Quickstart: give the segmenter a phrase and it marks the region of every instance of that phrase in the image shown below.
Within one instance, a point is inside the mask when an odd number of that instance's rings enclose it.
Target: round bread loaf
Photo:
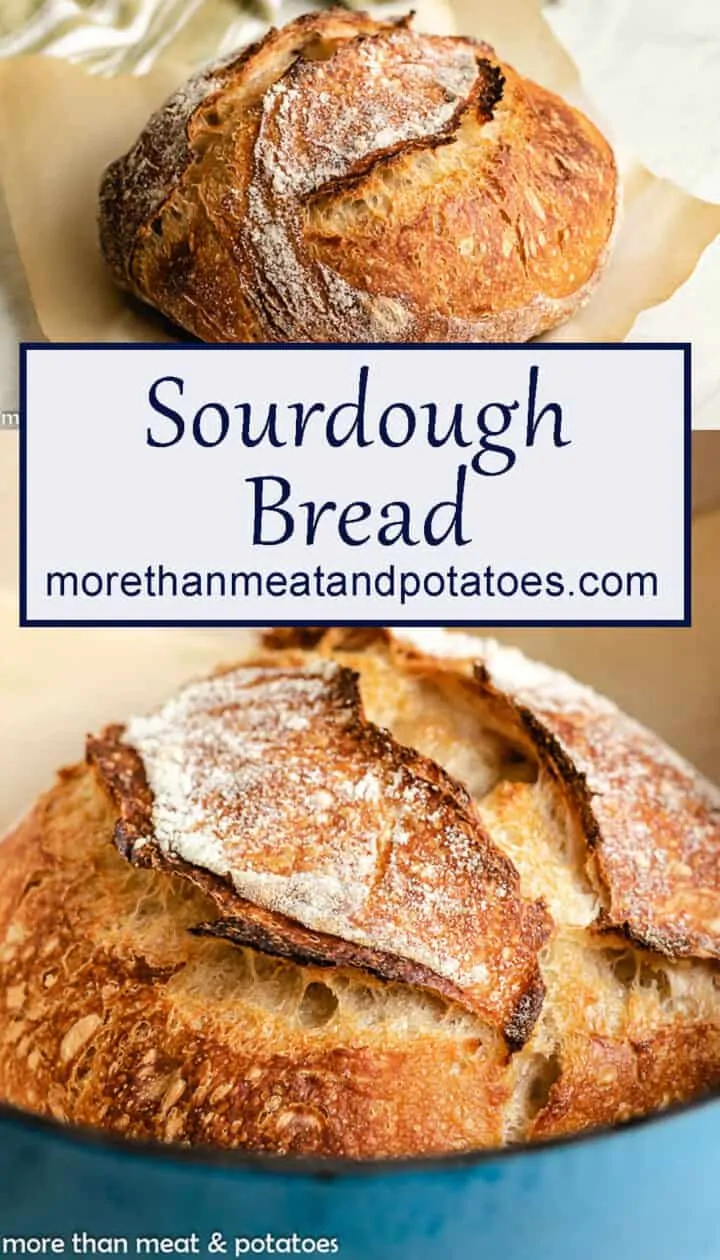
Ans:
[[[99,194],[101,247],[117,282],[196,337],[212,342],[443,342],[526,341],[565,320],[588,298],[608,257],[617,216],[618,178],[612,151],[602,135],[579,111],[502,63],[489,46],[469,39],[414,33],[408,22],[382,23],[364,15],[335,10],[300,18],[232,59],[197,76],[155,115],[131,151],[108,168]]]
[[[0,1098],[28,1110],[138,1138],[275,1152],[362,1157],[457,1151],[538,1139],[608,1124],[692,1097],[720,1083],[720,796],[656,738],[585,687],[494,643],[445,632],[281,631],[265,637],[252,659],[188,687],[157,712],[89,739],[85,764],[67,769],[3,845],[0,874]]]

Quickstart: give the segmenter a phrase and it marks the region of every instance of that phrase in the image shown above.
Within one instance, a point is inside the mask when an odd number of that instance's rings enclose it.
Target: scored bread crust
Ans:
[[[102,250],[117,282],[202,340],[251,342],[354,341],[525,341],[565,320],[589,298],[609,255],[618,215],[619,181],[611,147],[588,119],[560,98],[523,78],[480,41],[413,33],[408,21],[389,23],[338,10],[307,15],[190,81],[153,117],[133,148],[106,170],[100,193],[100,235]]]
[[[542,1003],[543,989],[537,958],[550,926],[542,902],[528,903],[519,893],[519,874],[487,836],[465,788],[433,761],[400,744],[364,717],[357,676],[346,667],[327,662],[313,667],[241,667],[185,689],[157,715],[89,740],[88,757],[120,811],[115,840],[122,853],[134,863],[184,874],[213,898],[223,918],[199,930],[283,956],[321,965],[357,965],[383,978],[423,985],[485,1017],[514,1048],[526,1041]]]
[[[520,1048],[509,1047],[498,1022],[418,983],[375,978],[341,952],[336,966],[313,966],[205,935],[231,921],[212,893],[182,871],[136,868],[114,846],[122,812],[96,761],[124,746],[113,731],[108,749],[90,742],[90,763],[67,770],[3,846],[0,891],[0,1097],[20,1106],[137,1137],[263,1150],[367,1157],[468,1149],[560,1134],[621,1119],[697,1094],[720,1083],[720,997],[717,962],[706,956],[720,910],[720,890],[714,867],[720,836],[719,797],[658,740],[585,687],[491,642],[460,635],[310,630],[271,635],[252,655],[255,669],[314,672],[331,668],[356,671],[368,721],[391,729],[393,739],[469,791],[483,832],[516,869],[527,904],[545,901],[554,927],[540,957],[546,993],[539,1017]],[[627,920],[628,864],[632,860],[635,884]]]

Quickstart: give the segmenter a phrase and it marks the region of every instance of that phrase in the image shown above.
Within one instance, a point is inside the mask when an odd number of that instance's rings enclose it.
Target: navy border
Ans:
[[[27,615],[27,353],[36,350],[51,353],[55,350],[169,350],[221,352],[228,349],[271,351],[286,350],[401,350],[419,351],[436,350],[511,351],[529,348],[526,343],[238,343],[209,344],[200,342],[112,343],[36,342],[19,343],[19,626],[25,628],[261,628],[268,624],[267,618],[261,621],[230,619],[204,620],[71,620],[30,619]],[[512,628],[690,627],[692,623],[692,350],[689,342],[543,342],[536,346],[541,353],[558,350],[670,350],[682,352],[684,385],[684,577],[683,618],[667,620],[504,620],[473,621],[449,620],[418,621],[414,619],[391,622],[396,626],[476,628]],[[337,624],[337,618],[325,621],[316,618],[311,620],[272,621],[279,627],[327,626]],[[353,627],[374,627],[388,622],[375,620],[351,620],[341,624]]]

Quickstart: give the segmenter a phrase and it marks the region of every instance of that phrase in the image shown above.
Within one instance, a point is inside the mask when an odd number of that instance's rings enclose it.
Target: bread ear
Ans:
[[[543,906],[521,897],[518,872],[495,846],[479,821],[466,789],[437,765],[365,718],[358,676],[347,667],[327,661],[303,665],[252,663],[192,685],[156,714],[88,741],[88,758],[120,813],[114,836],[120,852],[135,864],[181,875],[197,885],[215,902],[220,918],[198,925],[197,931],[308,965],[360,968],[383,979],[423,986],[483,1017],[515,1050],[527,1040],[541,1008],[544,990],[537,957],[551,929]]]
[[[191,1144],[349,1157],[413,1155],[500,1145],[615,1123],[720,1085],[720,991],[716,956],[704,956],[720,911],[714,856],[717,851],[718,795],[659,741],[589,689],[488,640],[436,631],[356,631],[341,627],[304,637],[274,634],[254,652],[257,678],[293,676],[306,675],[321,701],[308,728],[291,720],[281,740],[276,723],[309,716],[306,706],[277,702],[271,743],[280,770],[293,772],[278,750],[313,731],[329,740],[339,698],[348,695],[349,760],[356,767],[369,726],[386,730],[397,769],[425,778],[445,803],[436,815],[420,814],[429,826],[459,820],[479,842],[470,867],[494,899],[485,940],[491,965],[506,964],[505,996],[442,993],[443,976],[411,970],[404,949],[380,958],[353,955],[359,943],[322,934],[239,897],[227,878],[194,864],[175,865],[154,841],[156,800],[121,728],[113,728],[90,752],[97,765],[71,767],[2,845],[0,888],[0,1098],[18,1106],[132,1137]],[[290,828],[286,796],[269,794],[280,825],[264,860],[300,858],[318,784],[305,773],[301,825]],[[624,921],[612,920],[628,886],[609,866],[635,862],[632,941]],[[530,939],[540,899],[549,907],[554,929],[540,950]],[[499,872],[516,871],[506,925],[496,914]],[[424,925],[410,907],[408,921],[422,941],[439,921],[441,947],[449,945],[442,914]],[[261,758],[255,795],[245,802],[227,799],[233,820],[256,804],[268,774]],[[237,746],[249,755],[257,733],[240,705]],[[216,696],[238,688],[238,669],[218,671]],[[473,881],[459,869],[460,849],[447,855],[451,874],[475,896]],[[358,674],[366,712],[360,716],[347,673]],[[256,709],[261,728],[271,732],[268,695]],[[539,1014],[533,960],[538,962],[546,992]],[[206,683],[177,703],[207,700]],[[335,676],[341,688],[334,701],[323,689]],[[678,900],[668,899],[674,865]],[[416,859],[421,828],[410,834]],[[507,956],[494,952],[500,930]],[[376,889],[367,904],[382,912]],[[132,862],[116,851],[119,835]],[[607,854],[607,877],[596,861]]]

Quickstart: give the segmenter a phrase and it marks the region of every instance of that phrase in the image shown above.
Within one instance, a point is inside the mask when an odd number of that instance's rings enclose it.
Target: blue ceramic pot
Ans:
[[[228,1254],[337,1254],[345,1260],[676,1260],[720,1260],[720,1101],[711,1100],[609,1132],[506,1153],[411,1162],[346,1165],[145,1147],[76,1131],[0,1108],[0,1238],[54,1236],[70,1242],[73,1232],[129,1240],[128,1256],[136,1255],[136,1237],[186,1238],[196,1234],[196,1254],[207,1255],[210,1236],[222,1233]],[[337,1240],[337,1252],[316,1249],[320,1239]],[[278,1244],[296,1235],[296,1243]]]

